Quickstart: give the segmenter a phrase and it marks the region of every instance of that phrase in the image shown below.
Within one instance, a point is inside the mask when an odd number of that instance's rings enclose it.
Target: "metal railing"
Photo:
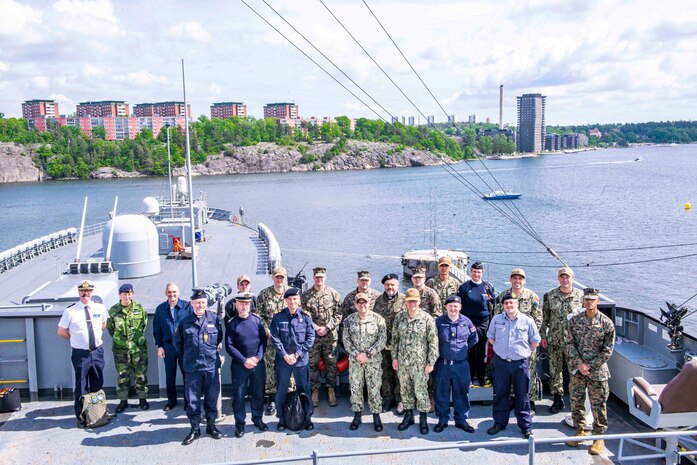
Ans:
[[[666,459],[666,465],[674,465],[679,462],[681,457],[697,454],[697,450],[679,450],[677,446],[679,437],[697,436],[697,429],[686,431],[659,431],[648,433],[632,433],[580,436],[566,436],[536,439],[533,434],[529,439],[495,440],[475,442],[461,442],[430,446],[389,449],[351,451],[347,452],[321,452],[315,449],[310,454],[294,456],[288,456],[259,460],[252,460],[232,462],[226,462],[216,465],[253,465],[298,462],[310,462],[314,465],[318,465],[321,460],[327,460],[354,457],[381,455],[402,454],[460,449],[465,450],[481,448],[491,449],[503,447],[527,447],[528,465],[534,465],[537,446],[547,444],[564,444],[568,441],[589,441],[598,439],[606,441],[617,440],[623,441],[631,439],[635,445],[640,439],[666,439],[667,446],[665,450],[649,446],[641,443],[636,444],[653,449],[657,453],[633,456],[623,456],[623,443],[621,443],[617,459],[621,461],[657,459]],[[694,440],[687,438],[688,442],[694,442]]]

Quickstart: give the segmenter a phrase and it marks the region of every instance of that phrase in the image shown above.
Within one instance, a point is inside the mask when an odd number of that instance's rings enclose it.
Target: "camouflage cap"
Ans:
[[[239,293],[234,296],[235,301],[240,302],[250,302],[252,301],[254,297],[253,293],[246,292],[244,293]]]
[[[405,296],[405,301],[420,301],[421,299],[420,294],[418,290],[414,288],[411,288],[406,291]]]
[[[583,298],[585,299],[594,300],[598,300],[600,292],[599,289],[595,288],[585,288],[583,291]]]
[[[316,267],[314,268],[313,269],[313,276],[319,276],[326,277],[326,268],[322,267]]]
[[[570,277],[574,277],[574,273],[572,269],[569,267],[560,267],[558,271],[558,276],[565,274]]]
[[[369,271],[359,271],[357,272],[358,278],[358,280],[365,280],[363,279],[369,280],[371,279],[371,275]]]
[[[367,294],[363,293],[357,293],[354,299],[354,303],[358,303],[359,300],[364,300],[365,302],[369,302],[370,300],[370,299]]]
[[[239,284],[244,281],[246,281],[249,283],[251,283],[251,278],[248,276],[244,274],[241,274],[237,279],[237,284]]]
[[[287,272],[285,268],[281,267],[275,267],[273,270],[272,275],[273,277],[280,276],[287,277]]]
[[[452,261],[450,257],[448,256],[444,256],[439,258],[438,263],[439,266],[450,266],[452,263]]]
[[[515,268],[511,271],[510,275],[511,277],[516,275],[526,278],[526,275],[524,269],[520,268]]]
[[[412,278],[413,277],[425,277],[426,271],[427,270],[423,267],[418,267],[413,270]]]
[[[82,291],[87,290],[94,290],[95,286],[93,282],[89,280],[84,280],[79,282],[77,286],[78,290]]]

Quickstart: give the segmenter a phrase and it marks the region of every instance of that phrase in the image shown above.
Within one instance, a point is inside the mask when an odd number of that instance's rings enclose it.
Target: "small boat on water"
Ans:
[[[485,200],[504,200],[515,199],[520,198],[522,194],[513,191],[509,189],[504,190],[497,190],[483,196],[481,197]]]

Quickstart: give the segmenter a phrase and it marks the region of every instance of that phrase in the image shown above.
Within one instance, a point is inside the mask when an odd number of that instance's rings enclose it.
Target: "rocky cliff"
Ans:
[[[41,171],[33,164],[32,157],[35,155],[30,147],[18,144],[10,143],[0,143],[0,183],[27,182],[37,181],[41,180]]]

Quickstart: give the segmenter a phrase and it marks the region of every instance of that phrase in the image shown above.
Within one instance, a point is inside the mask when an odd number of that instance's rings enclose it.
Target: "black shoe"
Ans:
[[[530,406],[531,412],[537,413],[536,412],[536,405],[534,401],[530,401]]]
[[[265,409],[265,415],[275,415],[276,413],[276,409],[275,402],[271,400],[271,401],[268,402]]]
[[[374,430],[377,432],[381,432],[383,429],[383,425],[379,414],[373,414],[373,416]]]
[[[532,430],[523,430],[522,433],[523,438],[528,439],[533,435],[533,434]]]
[[[236,438],[241,438],[244,436],[245,432],[244,426],[236,426],[235,435]]]
[[[429,429],[427,419],[427,412],[420,412],[419,428],[420,432],[420,433],[424,435],[429,433]]]
[[[354,412],[354,417],[350,425],[350,430],[354,431],[358,429],[359,425],[362,423],[361,412]]]
[[[466,420],[462,423],[455,423],[455,427],[463,430],[468,433],[474,433],[476,428],[472,427]]]
[[[280,419],[277,425],[277,431],[282,432],[286,430],[286,426],[284,421]]]
[[[311,422],[310,422],[306,425],[305,430],[311,431],[314,430],[314,424]]]
[[[148,410],[150,407],[148,402],[147,399],[143,398],[141,399],[139,399],[139,405],[142,410]]]
[[[487,434],[491,435],[495,435],[504,430],[506,428],[503,428],[496,424],[495,424],[487,430]]]
[[[176,405],[176,403],[167,403],[163,409],[163,411],[169,411],[173,410]]]
[[[554,399],[552,404],[549,409],[550,413],[555,414],[559,412],[564,409],[565,405],[563,398],[561,395],[554,395]]]
[[[258,420],[253,423],[261,432],[265,432],[268,431],[268,427],[267,424],[264,423],[263,420]]]
[[[80,429],[85,429],[86,427],[86,422],[83,420],[78,418],[76,427]]]
[[[448,425],[447,423],[441,422],[439,421],[435,427],[434,428],[434,432],[439,433],[441,433]]]
[[[404,431],[410,426],[414,424],[415,424],[415,422],[412,409],[405,409],[404,417],[402,421],[398,426],[398,430],[400,431]]]
[[[212,437],[214,439],[221,439],[223,436],[221,432],[219,431],[215,425],[207,425],[206,429],[206,433]]]
[[[201,433],[200,428],[194,428],[192,427],[190,431],[183,441],[182,440],[182,445],[190,445],[194,440],[198,439],[201,435]]]
[[[124,411],[129,405],[127,400],[121,400],[117,407],[116,406],[115,411],[116,413],[120,413]]]

